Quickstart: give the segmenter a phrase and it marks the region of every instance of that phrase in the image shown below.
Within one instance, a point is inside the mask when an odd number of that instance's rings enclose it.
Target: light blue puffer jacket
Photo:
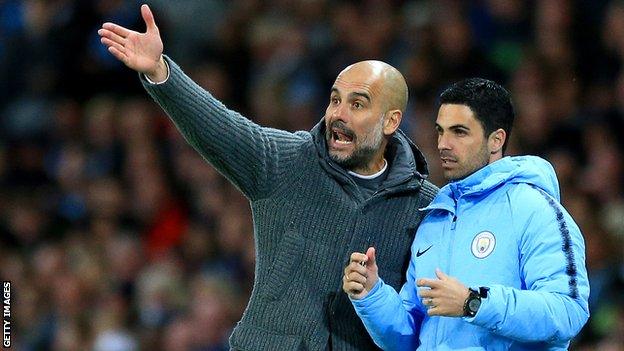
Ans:
[[[366,297],[352,302],[358,314],[376,343],[385,350],[556,350],[567,349],[570,339],[578,333],[589,317],[588,305],[589,287],[586,269],[584,240],[577,225],[560,203],[559,187],[554,170],[547,161],[534,156],[506,157],[491,164],[462,180],[447,184],[425,210],[431,210],[419,227],[411,250],[412,254],[406,281],[399,294],[380,280]],[[490,287],[488,298],[484,299],[475,317],[429,317],[417,293],[416,280],[420,278],[435,278],[436,267],[470,287]]]

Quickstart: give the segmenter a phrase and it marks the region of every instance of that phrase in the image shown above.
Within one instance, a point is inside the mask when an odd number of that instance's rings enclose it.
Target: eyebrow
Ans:
[[[366,99],[369,103],[371,100],[370,96],[366,93],[358,92],[353,92],[348,95],[352,98],[359,97]]]
[[[369,103],[371,100],[370,96],[368,93],[364,92],[352,92],[350,93],[349,94],[349,98],[353,99],[359,97],[366,99]],[[340,94],[340,92],[337,87],[332,87],[331,92],[334,93]]]
[[[470,130],[470,128],[462,124],[457,124],[449,127],[447,128],[451,130],[460,129]],[[435,127],[441,129],[445,129],[437,123],[436,122]]]

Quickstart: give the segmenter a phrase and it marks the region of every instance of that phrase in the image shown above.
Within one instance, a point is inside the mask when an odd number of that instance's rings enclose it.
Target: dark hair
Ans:
[[[502,149],[504,155],[511,132],[514,116],[515,115],[510,93],[500,85],[492,81],[481,78],[470,78],[455,83],[441,93],[439,100],[439,104],[456,104],[465,105],[469,107],[481,123],[484,129],[486,137],[494,131],[500,128],[506,132],[506,139]]]

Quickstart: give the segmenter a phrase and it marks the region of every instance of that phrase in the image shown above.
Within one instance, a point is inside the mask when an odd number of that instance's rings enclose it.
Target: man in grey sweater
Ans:
[[[377,350],[355,313],[346,295],[341,290],[343,269],[351,252],[378,245],[379,271],[387,278],[385,282],[396,289],[401,287],[415,231],[424,214],[418,209],[428,206],[438,189],[424,179],[427,173],[425,157],[398,128],[407,102],[407,86],[403,77],[395,68],[378,61],[365,61],[349,66],[339,74],[331,90],[330,101],[323,120],[309,132],[289,132],[261,127],[226,107],[187,77],[171,59],[163,55],[163,45],[152,14],[146,4],[140,9],[147,26],[146,33],[138,33],[111,23],[105,23],[99,32],[102,42],[114,56],[139,73],[146,90],[167,113],[191,145],[209,162],[234,184],[249,199],[253,214],[257,260],[253,292],[246,310],[230,339],[231,348],[239,350]]]

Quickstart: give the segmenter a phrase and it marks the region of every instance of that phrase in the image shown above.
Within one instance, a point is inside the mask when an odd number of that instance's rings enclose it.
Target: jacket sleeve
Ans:
[[[170,117],[187,141],[191,145],[222,174],[231,181],[250,199],[264,198],[277,185],[283,183],[282,177],[289,169],[288,165],[292,164],[301,153],[298,147],[304,140],[303,133],[293,133],[259,126],[236,112],[228,109],[208,92],[194,82],[169,58],[164,56],[170,70],[168,80],[161,84],[152,84],[141,75],[141,80],[145,89]]]
[[[407,280],[398,294],[391,286],[385,284],[381,278],[372,290],[363,298],[358,300],[352,299],[351,301],[358,315],[376,344],[384,350],[415,350],[419,344],[419,331],[424,316],[421,302],[417,295],[414,272],[414,261],[410,259],[410,263],[407,273]]]
[[[545,342],[555,344],[567,344],[581,329],[589,317],[588,303],[589,286],[585,264],[585,247],[582,235],[577,225],[563,207],[551,197],[540,190],[534,189],[536,197],[530,202],[524,202],[522,206],[530,207],[529,214],[523,218],[512,217],[512,221],[520,219],[522,223],[514,222],[513,226],[523,231],[520,238],[519,247],[520,270],[523,288],[519,289],[497,285],[490,286],[490,291],[475,317],[464,319],[469,322],[486,328],[497,334],[523,342]]]

